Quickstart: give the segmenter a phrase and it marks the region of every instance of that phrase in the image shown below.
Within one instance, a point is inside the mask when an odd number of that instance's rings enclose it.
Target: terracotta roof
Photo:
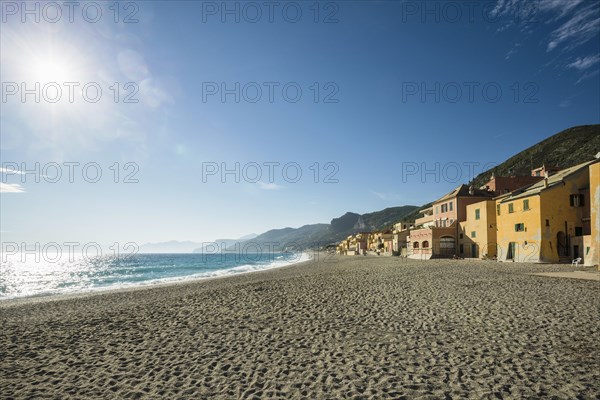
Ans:
[[[474,188],[473,190],[474,194],[472,196],[469,192],[469,188],[466,184],[462,184],[449,193],[437,200],[432,203],[434,204],[448,200],[457,197],[486,197],[493,198],[494,194],[486,190],[478,189]]]
[[[530,196],[538,194],[543,191],[551,188],[562,183],[563,179],[586,168],[590,165],[600,161],[600,160],[597,159],[588,161],[569,168],[564,169],[559,171],[547,178],[547,188],[545,185],[545,179],[520,189],[514,191],[504,196],[507,196],[500,202],[503,203]]]

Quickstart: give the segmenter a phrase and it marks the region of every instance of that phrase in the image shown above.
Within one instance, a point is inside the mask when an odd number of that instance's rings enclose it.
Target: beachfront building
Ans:
[[[585,263],[592,262],[586,257],[591,257],[593,247],[597,247],[598,241],[591,236],[590,175],[596,178],[597,165],[600,160],[596,159],[573,167],[558,171],[536,183],[497,198],[497,258],[501,261],[532,262],[569,262],[573,259],[581,257]],[[598,187],[595,181],[592,186]],[[597,204],[597,199],[593,201]]]
[[[394,224],[392,232],[392,251],[397,254],[406,258],[407,254],[407,249],[408,239],[411,229],[414,229],[414,222],[406,222],[404,221]]]
[[[368,239],[369,234],[364,232],[363,232],[355,234],[354,237],[354,244],[356,251],[355,255],[361,255],[365,253],[366,253],[367,249]]]
[[[488,190],[469,187],[463,184],[441,198],[433,202],[431,207],[421,210],[423,216],[415,221],[416,228],[410,232],[408,239],[408,258],[427,259],[434,257],[451,257],[457,254],[459,221],[466,220],[466,207],[471,204],[492,198],[495,194]]]
[[[515,190],[535,183],[543,179],[545,175],[537,175],[540,171],[549,172],[544,169],[544,167],[532,170],[532,176],[510,176],[506,177],[496,176],[492,173],[489,181],[480,188],[494,193],[495,196],[499,196],[503,194],[506,194]],[[554,167],[551,171],[555,171]]]
[[[337,246],[336,251],[337,254],[343,255],[347,255],[348,250],[351,236],[349,236],[345,239],[341,240]]]
[[[356,233],[358,234],[348,236],[345,240],[342,240],[338,246],[338,254],[347,255],[358,255],[362,254],[366,251],[367,247],[368,233]]]
[[[426,228],[430,227],[435,226],[433,214],[433,208],[434,207],[430,206],[419,211],[420,214],[423,214],[423,216],[415,220],[415,227]]]
[[[393,249],[393,234],[392,230],[387,230],[383,231],[378,231],[369,233],[368,238],[368,242],[367,247],[369,251],[385,255],[392,255]]]
[[[492,199],[486,199],[466,206],[466,221],[459,221],[458,256],[465,258],[495,258],[497,254],[496,251],[496,242],[497,216],[496,201]]]
[[[383,252],[384,255],[389,255],[389,256],[393,255],[393,230],[388,230],[384,232],[382,236],[382,240],[384,245]]]
[[[588,241],[584,245],[586,253],[584,256],[584,264],[590,266],[596,265],[600,271],[600,163],[596,162],[589,166],[590,185],[590,236]],[[600,159],[600,152],[596,157]]]
[[[367,250],[373,252],[377,251],[377,244],[379,243],[378,239],[379,239],[380,232],[370,232],[368,235]]]
[[[531,175],[534,176],[543,178],[546,177],[553,175],[561,170],[561,168],[560,167],[552,166],[547,166],[544,164],[540,167],[532,170]]]

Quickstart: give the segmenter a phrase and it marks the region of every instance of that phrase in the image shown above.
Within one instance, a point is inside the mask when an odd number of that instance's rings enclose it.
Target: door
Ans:
[[[478,248],[477,244],[472,244],[471,247],[471,255],[473,258],[477,258],[479,257],[478,252]]]
[[[558,255],[559,257],[568,255],[566,241],[566,237],[564,232],[560,231],[557,234],[557,245]]]
[[[579,252],[579,247],[578,245],[574,245],[573,248],[573,258],[575,258],[575,259],[580,257]]]
[[[507,251],[507,260],[514,260],[515,256],[515,251],[516,245],[515,247],[515,242],[509,242],[509,243]]]

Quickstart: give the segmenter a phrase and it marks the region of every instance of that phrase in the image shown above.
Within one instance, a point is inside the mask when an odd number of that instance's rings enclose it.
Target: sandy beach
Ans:
[[[0,399],[45,398],[52,399],[145,398],[305,398],[334,399],[349,398],[436,399],[444,398],[509,399],[529,398],[600,399],[600,282],[530,275],[541,272],[573,271],[570,266],[514,264],[455,260],[407,261],[398,258],[330,256],[319,260],[273,270],[199,282],[91,295],[71,298],[0,303]]]

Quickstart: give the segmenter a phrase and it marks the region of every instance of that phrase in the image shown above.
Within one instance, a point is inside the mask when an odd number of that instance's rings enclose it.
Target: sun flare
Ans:
[[[31,77],[32,79],[41,83],[45,83],[54,82],[61,83],[72,81],[76,79],[76,70],[73,64],[63,57],[58,57],[54,55],[42,57],[36,59],[31,67]]]

